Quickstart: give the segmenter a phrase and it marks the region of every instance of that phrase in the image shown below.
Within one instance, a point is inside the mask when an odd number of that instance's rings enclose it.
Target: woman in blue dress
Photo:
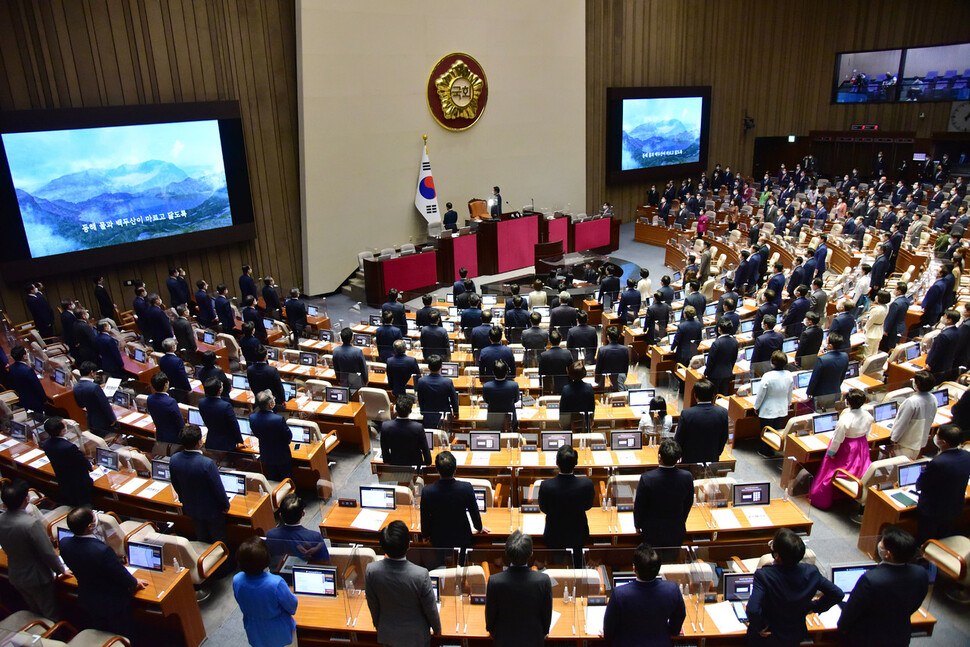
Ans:
[[[241,570],[233,579],[233,590],[235,598],[243,614],[244,625],[250,645],[254,647],[282,647],[295,643],[295,622],[293,615],[297,608],[298,600],[281,577],[267,571],[270,561],[270,552],[266,543],[259,537],[251,537],[240,546],[237,553],[237,561]]]

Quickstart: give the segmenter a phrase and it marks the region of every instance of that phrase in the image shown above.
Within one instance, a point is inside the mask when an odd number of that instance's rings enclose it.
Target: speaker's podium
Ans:
[[[471,220],[476,220],[489,219],[490,217],[487,203],[484,199],[476,198],[468,201],[469,216]]]

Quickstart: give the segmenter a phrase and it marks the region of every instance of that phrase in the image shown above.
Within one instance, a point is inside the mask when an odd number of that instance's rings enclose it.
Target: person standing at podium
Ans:
[[[500,188],[497,186],[493,186],[493,197],[490,206],[490,216],[493,218],[498,219],[502,212],[502,198],[500,194]]]
[[[457,223],[458,219],[458,214],[453,208],[452,202],[447,202],[446,205],[447,210],[443,216],[442,223],[442,228],[457,233],[458,229]]]

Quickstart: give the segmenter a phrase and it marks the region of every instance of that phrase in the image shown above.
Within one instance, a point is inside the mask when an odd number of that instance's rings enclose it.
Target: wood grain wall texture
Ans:
[[[256,239],[239,244],[219,245],[197,251],[102,268],[69,276],[58,276],[56,266],[43,278],[48,298],[55,307],[61,298],[77,298],[94,308],[92,275],[101,270],[105,274],[107,288],[121,311],[131,309],[132,289],[121,284],[124,279],[139,278],[169,301],[165,283],[170,265],[184,266],[191,284],[203,277],[213,286],[224,281],[236,295],[241,264],[251,264],[257,276],[273,276],[281,289],[302,284],[299,193],[294,4],[291,0],[6,0],[0,4],[0,110],[51,109],[234,100],[240,103],[257,232]],[[27,320],[21,285],[0,281],[0,306],[15,321]]]
[[[816,0],[810,3],[762,0],[587,0],[586,80],[587,90],[587,208],[594,210],[606,199],[625,220],[633,220],[636,206],[643,203],[650,185],[607,186],[605,176],[606,118],[606,88],[613,87],[712,85],[712,105],[709,168],[718,162],[749,175],[755,136],[808,135],[810,130],[843,130],[856,123],[876,123],[885,131],[915,131],[918,137],[929,137],[934,132],[945,131],[951,103],[864,105],[830,105],[832,78],[836,52],[944,44],[967,41],[966,25],[970,23],[970,3],[957,0],[910,2],[886,2],[882,0]],[[742,123],[745,112],[755,118],[756,128],[744,134]]]

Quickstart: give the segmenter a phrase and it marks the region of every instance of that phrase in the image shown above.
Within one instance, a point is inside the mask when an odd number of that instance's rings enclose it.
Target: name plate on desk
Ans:
[[[539,513],[540,509],[538,505],[525,504],[520,507],[522,514],[535,513]]]
[[[634,506],[631,502],[631,504],[618,504],[616,507],[618,512],[634,512]]]
[[[486,595],[478,595],[472,594],[470,600],[472,605],[484,605],[486,602]]]
[[[592,445],[591,446],[591,451],[606,451],[608,447],[604,444],[594,444]]]
[[[525,452],[534,452],[538,451],[538,446],[534,445],[525,444],[520,446],[520,451]]]
[[[338,506],[348,508],[357,508],[357,502],[355,499],[339,498],[338,501]]]
[[[626,406],[627,403],[621,400],[619,401],[613,401],[612,403],[612,407],[617,408]]]

